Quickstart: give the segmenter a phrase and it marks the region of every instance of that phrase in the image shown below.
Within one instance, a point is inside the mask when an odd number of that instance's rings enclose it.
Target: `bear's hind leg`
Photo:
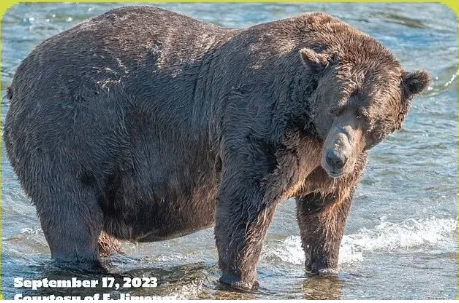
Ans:
[[[111,236],[104,231],[103,230],[99,237],[98,242],[99,252],[100,256],[109,256],[116,253],[122,253],[122,251],[121,242],[115,238]]]
[[[45,199],[33,199],[36,205],[42,228],[51,251],[51,257],[57,264],[61,264],[67,266],[77,265],[79,269],[98,270],[102,269],[99,260],[99,248],[98,239],[103,227],[103,213],[97,201],[96,196],[91,188],[78,188],[77,183],[72,186],[60,186],[49,181],[48,185],[53,187],[44,195]]]

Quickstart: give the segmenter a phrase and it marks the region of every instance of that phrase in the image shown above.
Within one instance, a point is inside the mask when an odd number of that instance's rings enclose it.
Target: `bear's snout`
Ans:
[[[322,157],[321,164],[323,168],[327,173],[330,177],[335,178],[341,177],[343,175],[352,171],[353,162],[352,160],[353,154],[355,151],[353,144],[352,136],[346,132],[342,128],[338,128],[334,131],[330,132],[325,142],[322,153]]]
[[[326,153],[326,163],[334,170],[341,170],[344,166],[346,164],[347,158],[343,153],[335,151],[336,150],[329,149]]]

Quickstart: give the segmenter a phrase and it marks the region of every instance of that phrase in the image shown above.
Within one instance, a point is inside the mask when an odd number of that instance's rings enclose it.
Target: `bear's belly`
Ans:
[[[173,228],[159,229],[155,230],[143,235],[141,235],[134,240],[140,242],[151,242],[162,241],[182,237],[204,229],[208,228],[212,226],[214,222],[213,218],[210,220],[205,220],[198,222],[193,222],[196,224],[191,224],[186,226],[182,226]]]
[[[149,242],[160,241],[180,237],[212,226],[215,219],[217,184],[210,183],[206,186],[202,185],[190,190],[183,190],[182,192],[170,193],[169,198],[162,198],[153,196],[153,199],[137,199],[126,203],[128,196],[120,201],[115,201],[109,209],[106,208],[104,212],[104,229],[107,233],[120,239],[142,242]]]
[[[149,242],[160,241],[184,236],[212,226],[215,220],[215,215],[216,203],[215,198],[206,200],[192,201],[185,203],[178,202],[174,203],[182,207],[172,207],[169,212],[159,211],[156,217],[158,220],[152,224],[150,229],[145,233],[146,230],[142,228],[135,240],[139,242]]]

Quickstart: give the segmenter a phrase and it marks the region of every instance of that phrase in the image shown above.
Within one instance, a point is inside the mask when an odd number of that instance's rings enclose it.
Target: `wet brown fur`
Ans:
[[[8,93],[11,102],[4,129],[4,138],[9,158],[25,191],[35,204],[53,258],[65,262],[98,262],[99,254],[97,239],[102,231],[113,237],[134,241],[157,241],[180,236],[211,226],[216,221],[215,236],[223,282],[236,288],[251,289],[256,287],[256,268],[265,235],[278,204],[290,197],[297,197],[298,220],[306,256],[306,269],[314,274],[336,270],[339,247],[353,192],[365,167],[367,151],[393,131],[400,128],[412,98],[427,86],[429,76],[424,72],[406,73],[389,51],[371,37],[328,15],[320,13],[305,14],[240,30],[221,28],[161,9],[149,7],[126,7],[105,13],[43,42],[20,64]],[[322,164],[328,151],[348,159],[342,170]]]
[[[99,252],[100,256],[109,256],[116,253],[122,253],[122,247],[121,242],[104,232],[101,232],[101,233],[98,240],[99,248]]]

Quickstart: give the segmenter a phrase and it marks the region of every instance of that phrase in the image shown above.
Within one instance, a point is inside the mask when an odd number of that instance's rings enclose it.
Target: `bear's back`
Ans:
[[[74,85],[81,85],[81,79],[87,79],[99,84],[106,80],[113,83],[120,77],[128,77],[131,72],[144,67],[151,69],[174,66],[198,60],[212,47],[233,30],[225,29],[178,14],[158,8],[145,6],[131,6],[113,10],[79,24],[74,27],[48,39],[36,47],[18,68],[11,86],[12,95],[25,88],[20,85],[45,84],[51,89],[58,90],[64,85],[70,90],[79,89]],[[35,98],[49,97],[48,90],[44,96],[35,96]],[[33,91],[38,94],[38,89]]]

